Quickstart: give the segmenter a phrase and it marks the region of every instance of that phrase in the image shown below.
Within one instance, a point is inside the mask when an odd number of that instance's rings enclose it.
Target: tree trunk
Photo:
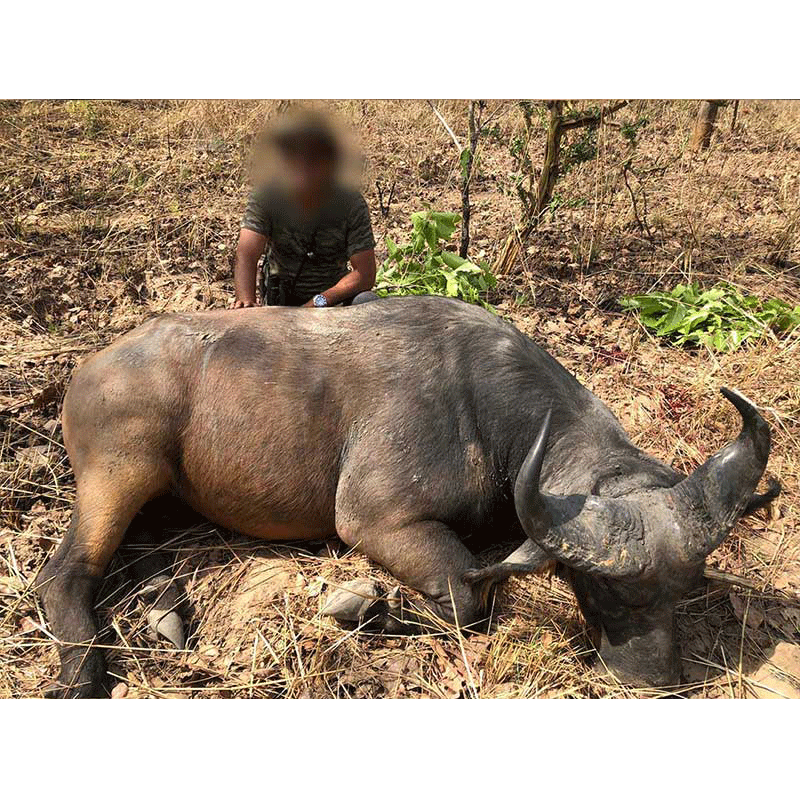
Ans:
[[[730,128],[731,133],[735,132],[740,100],[735,100],[733,106],[731,123]]]
[[[496,276],[503,276],[507,274],[516,262],[520,254],[519,246],[516,233],[513,233],[508,236],[492,269]]]
[[[690,148],[694,151],[698,151],[702,149],[708,149],[716,122],[717,115],[721,102],[714,100],[703,100],[701,102],[690,142]]]
[[[472,171],[480,132],[480,120],[476,118],[476,110],[480,113],[482,101],[470,101],[469,112],[469,142],[468,149],[462,152],[461,156],[462,182],[461,194],[462,198],[462,211],[461,238],[459,254],[462,258],[467,258],[470,241],[470,217],[471,213],[470,200],[470,187]]]
[[[559,168],[560,146],[563,133],[562,124],[562,113],[563,101],[558,100],[549,102],[550,116],[548,133],[542,170],[537,185],[537,193],[535,209],[531,223],[535,225],[542,211],[549,205],[558,175]]]

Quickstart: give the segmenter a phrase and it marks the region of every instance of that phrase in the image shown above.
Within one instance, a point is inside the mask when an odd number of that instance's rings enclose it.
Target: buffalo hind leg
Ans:
[[[427,521],[412,524],[395,531],[377,530],[366,534],[340,533],[342,539],[387,569],[401,582],[425,595],[426,601],[422,609],[414,609],[398,597],[377,600],[363,614],[365,630],[395,634],[421,633],[431,629],[431,615],[462,628],[475,624],[486,614],[486,599],[479,588],[466,581],[464,575],[478,566],[475,558],[450,528],[439,522]]]
[[[79,482],[76,502],[69,530],[55,553],[40,572],[36,584],[47,617],[50,630],[58,640],[61,668],[57,686],[46,693],[51,697],[102,697],[108,691],[105,659],[100,649],[94,646],[98,632],[94,608],[95,595],[107,565],[122,541],[127,528],[139,508],[153,496],[157,473],[154,469],[146,475],[148,485],[132,486],[121,473],[110,475],[105,469],[100,475],[83,475]]]

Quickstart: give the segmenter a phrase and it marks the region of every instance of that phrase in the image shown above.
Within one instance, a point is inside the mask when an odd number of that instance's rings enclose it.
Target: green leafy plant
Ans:
[[[623,122],[619,129],[621,134],[631,145],[635,145],[640,130],[648,125],[649,121],[647,117],[640,117],[634,122]]]
[[[567,144],[562,147],[560,168],[562,175],[566,175],[572,168],[595,158],[597,153],[597,128],[588,127],[570,136]]]
[[[102,104],[95,101],[83,100],[72,100],[65,104],[66,111],[76,120],[83,130],[84,134],[90,138],[95,138],[107,130],[110,124],[107,108]]]
[[[559,209],[575,209],[585,207],[589,202],[586,198],[580,197],[568,198],[555,191],[548,205],[548,211],[554,216]]]
[[[376,292],[380,295],[411,295],[434,294],[460,298],[468,302],[489,307],[484,298],[485,293],[497,284],[495,277],[486,264],[481,262],[476,263],[444,249],[455,231],[460,219],[459,214],[431,211],[423,211],[410,215],[413,229],[411,241],[404,245],[398,245],[387,236],[386,243],[389,256],[378,270]]]
[[[656,335],[665,337],[677,345],[704,345],[716,351],[733,351],[747,341],[760,338],[766,335],[785,333],[800,325],[800,306],[793,307],[778,298],[764,300],[752,295],[745,295],[729,284],[719,283],[705,291],[696,283],[678,285],[670,292],[659,292],[623,297],[620,301],[623,307],[638,313],[643,324],[654,331]]]

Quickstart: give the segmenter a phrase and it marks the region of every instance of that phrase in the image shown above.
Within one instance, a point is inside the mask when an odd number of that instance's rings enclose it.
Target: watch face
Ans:
[[[315,307],[327,307],[327,300],[324,295],[320,294],[313,297],[313,302]]]

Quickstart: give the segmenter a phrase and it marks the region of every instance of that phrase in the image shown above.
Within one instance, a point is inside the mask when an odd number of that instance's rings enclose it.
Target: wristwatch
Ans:
[[[327,299],[324,294],[318,294],[313,297],[313,303],[314,307],[320,308],[327,307],[328,303]]]

